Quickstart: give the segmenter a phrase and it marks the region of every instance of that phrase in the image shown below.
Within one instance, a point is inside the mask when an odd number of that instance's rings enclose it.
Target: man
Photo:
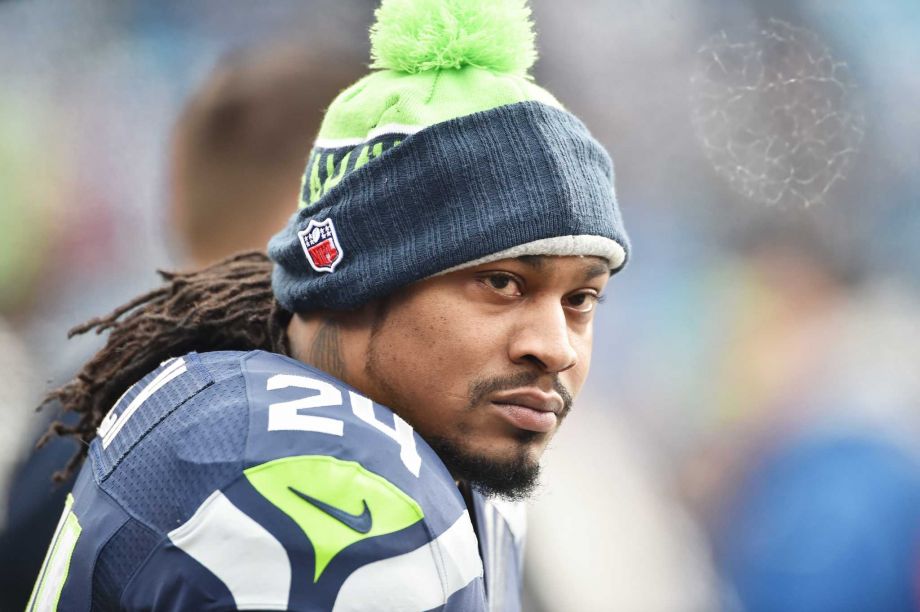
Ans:
[[[519,609],[522,529],[514,502],[527,495],[536,483],[540,456],[567,413],[589,370],[594,311],[610,275],[625,264],[628,245],[613,194],[610,159],[584,127],[525,74],[535,57],[529,11],[520,1],[386,1],[378,10],[372,37],[375,71],[342,93],[328,110],[305,171],[300,209],[268,246],[273,265],[258,253],[244,253],[196,273],[164,274],[167,285],[73,331],[111,330],[108,344],[69,385],[51,395],[84,417],[77,426],[56,428],[88,443],[88,462],[81,471],[33,594],[32,607],[42,609],[514,610]]]

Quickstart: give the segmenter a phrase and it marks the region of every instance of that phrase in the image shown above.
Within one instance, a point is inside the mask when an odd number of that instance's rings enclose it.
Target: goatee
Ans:
[[[425,440],[444,463],[454,478],[469,483],[471,487],[487,497],[497,497],[510,501],[521,501],[529,497],[538,486],[540,469],[539,463],[529,458],[526,449],[526,440],[521,440],[520,452],[510,459],[502,460],[489,458],[467,452],[460,445],[449,439],[441,437],[432,437]],[[539,434],[532,432],[520,432],[525,437],[534,437]]]

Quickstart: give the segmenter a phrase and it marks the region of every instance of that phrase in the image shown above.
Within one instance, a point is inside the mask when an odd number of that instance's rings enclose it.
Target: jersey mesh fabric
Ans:
[[[93,577],[92,596],[92,611],[97,612],[116,612],[121,609],[118,601],[120,594],[135,570],[158,542],[162,538],[157,533],[135,520],[128,520],[101,550]]]
[[[248,428],[248,405],[240,399],[246,397],[245,384],[239,365],[239,353],[212,353],[200,355],[214,380],[213,384],[200,391],[194,402],[187,403],[171,414],[146,435],[143,443],[136,446],[103,484],[103,488],[139,520],[166,533],[184,522],[211,493],[239,476],[242,470],[242,453]],[[146,402],[150,404],[160,401],[157,393]]]

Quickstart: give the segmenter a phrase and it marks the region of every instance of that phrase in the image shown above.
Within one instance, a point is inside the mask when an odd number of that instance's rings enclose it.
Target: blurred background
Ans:
[[[545,485],[531,503],[527,563],[529,611],[920,610],[920,46],[920,2],[808,0],[532,0],[540,54],[533,76],[582,119],[615,158],[618,196],[634,247],[630,266],[612,281],[597,321],[594,364],[588,385],[545,460]],[[66,339],[67,329],[156,285],[155,269],[197,267],[238,248],[257,247],[295,208],[300,174],[324,109],[336,92],[367,72],[372,0],[198,0],[97,1],[0,0],[0,397],[5,425],[0,429],[0,610],[22,609],[63,503],[64,491],[49,480],[74,449],[63,440],[29,452],[55,411],[33,412],[45,392],[69,378],[103,341],[97,337]]]

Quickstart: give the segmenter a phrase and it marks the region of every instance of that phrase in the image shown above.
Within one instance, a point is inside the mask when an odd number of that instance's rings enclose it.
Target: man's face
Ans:
[[[365,364],[363,387],[373,398],[399,412],[438,453],[455,477],[468,480],[484,491],[516,498],[527,494],[536,482],[541,454],[569,410],[588,373],[591,353],[594,310],[610,274],[604,260],[592,257],[521,257],[481,265],[418,282],[389,297],[374,327]]]

